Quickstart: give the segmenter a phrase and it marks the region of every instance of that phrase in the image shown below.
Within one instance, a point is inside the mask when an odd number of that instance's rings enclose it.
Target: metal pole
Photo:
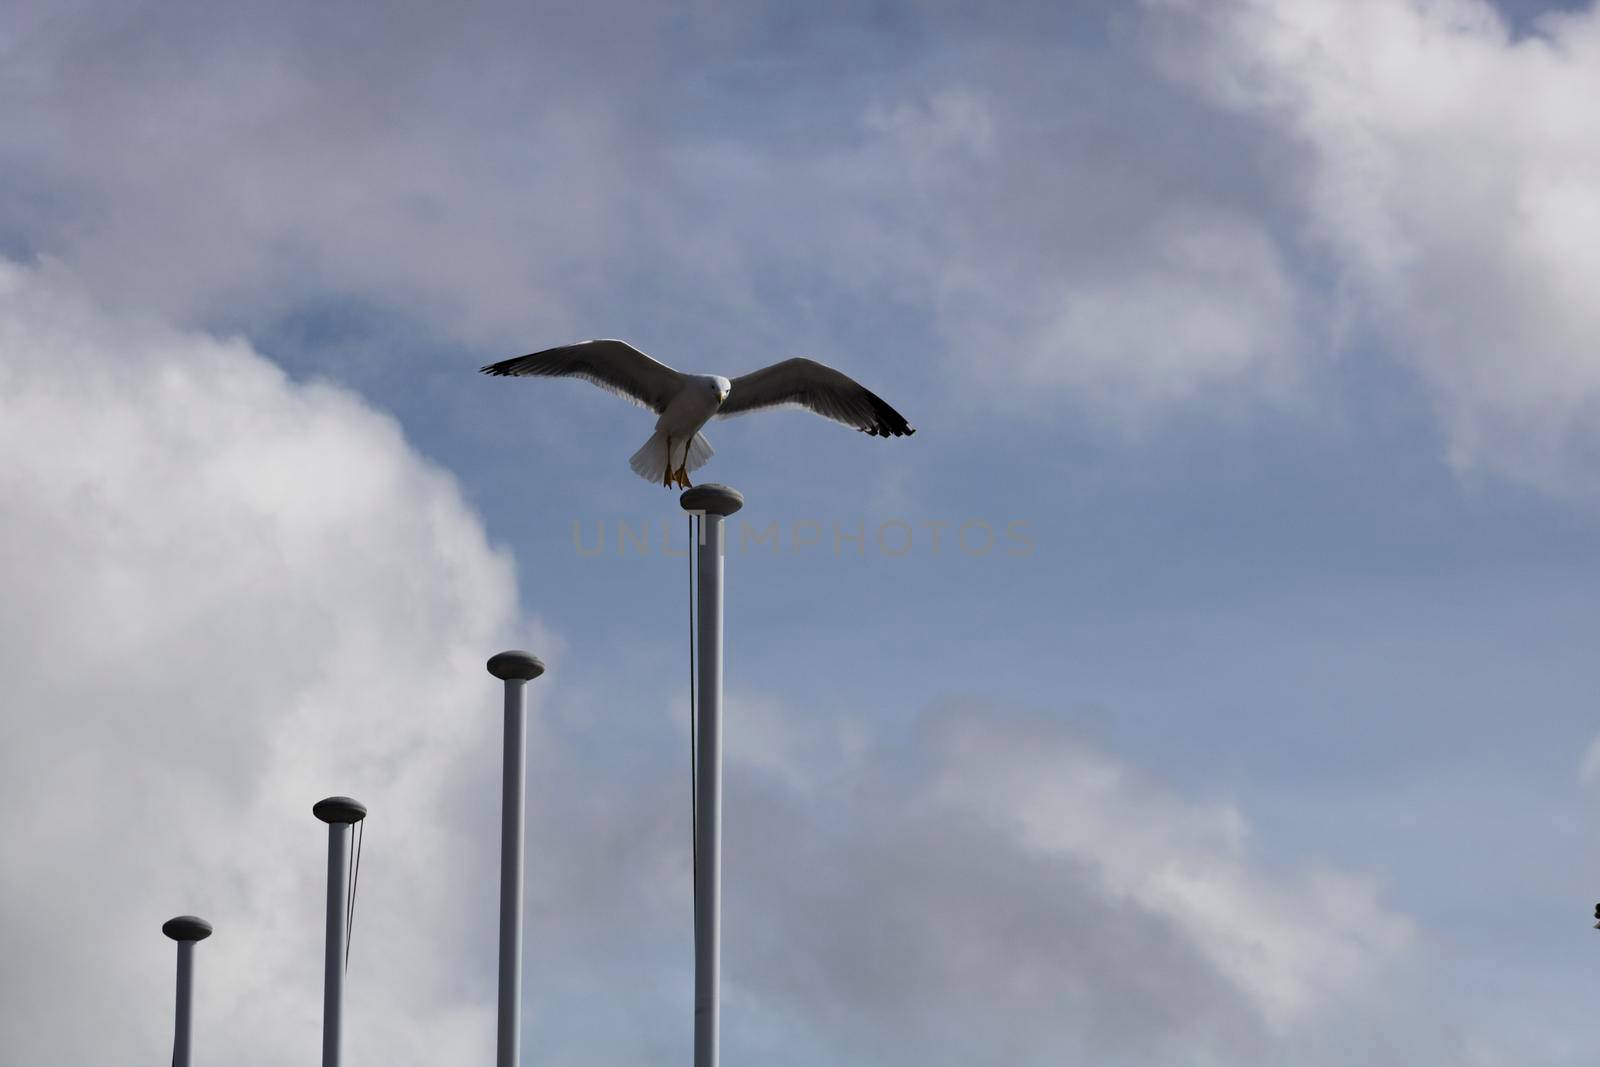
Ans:
[[[177,971],[173,1067],[190,1067],[192,1024],[193,954],[195,943],[211,935],[213,928],[208,922],[195,916],[185,915],[173,918],[163,924],[162,930],[165,935],[177,942]]]
[[[365,806],[349,797],[337,796],[324,799],[313,806],[313,814],[328,825],[328,859],[322,1067],[339,1067],[342,1048],[342,998],[346,963],[350,848],[353,824],[365,818],[367,811]]]
[[[504,723],[502,811],[497,1067],[517,1067],[520,1060],[520,1017],[522,964],[523,830],[526,784],[525,723],[524,683],[543,675],[545,667],[538,658],[524,651],[507,651],[492,656],[486,665],[491,675],[504,681]]]
[[[721,757],[721,710],[722,696],[724,519],[743,507],[743,496],[727,486],[708,484],[686,490],[679,499],[684,510],[701,515],[701,536],[696,547],[698,627],[697,723],[695,838],[695,1032],[694,1067],[717,1067],[719,1056],[720,866],[722,774]]]

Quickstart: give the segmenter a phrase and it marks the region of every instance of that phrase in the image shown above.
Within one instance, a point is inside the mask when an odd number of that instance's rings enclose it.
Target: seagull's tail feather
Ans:
[[[686,455],[680,452],[681,445],[676,443],[673,450],[676,455],[669,457],[667,453],[667,438],[663,432],[657,430],[629,460],[631,469],[641,477],[655,484],[662,484],[667,477],[669,461],[674,469],[681,463],[687,471],[693,471],[704,465],[714,453],[712,447],[704,435],[697,433],[690,443]]]
[[[667,473],[667,443],[665,434],[657,430],[629,460],[631,469],[641,477],[658,485],[663,484]]]

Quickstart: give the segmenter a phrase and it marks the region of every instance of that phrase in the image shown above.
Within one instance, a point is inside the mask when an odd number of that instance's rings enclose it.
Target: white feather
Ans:
[[[638,476],[659,485],[667,476],[669,457],[675,470],[680,464],[688,471],[693,471],[703,466],[715,452],[704,434],[696,433],[687,448],[687,455],[678,442],[674,442],[672,458],[667,455],[667,434],[657,430],[630,459],[630,467]]]

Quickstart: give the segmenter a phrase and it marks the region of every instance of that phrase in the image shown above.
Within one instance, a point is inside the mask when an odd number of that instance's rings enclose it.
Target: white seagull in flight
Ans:
[[[705,464],[714,451],[700,429],[712,416],[727,417],[778,406],[798,405],[873,436],[908,436],[915,432],[901,415],[873,393],[839,371],[809,359],[792,358],[732,379],[714,375],[687,375],[670,368],[620,340],[600,339],[554,348],[484,366],[481,372],[497,376],[576,377],[590,382],[659,414],[653,436],[630,458],[630,467],[643,478],[667,486],[691,487],[687,474]]]

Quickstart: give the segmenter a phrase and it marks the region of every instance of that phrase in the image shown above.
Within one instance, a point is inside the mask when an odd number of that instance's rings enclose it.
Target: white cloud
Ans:
[[[951,88],[934,93],[924,100],[900,102],[893,107],[880,104],[869,106],[863,120],[868,129],[887,136],[920,168],[937,166],[941,157],[953,153],[967,153],[979,157],[989,155],[994,149],[994,122],[990,108],[983,98],[972,92]]]
[[[1500,15],[1484,0],[1229,0],[1223,3],[1150,0],[1168,68],[1225,108],[1246,114],[1302,149],[1307,165],[1297,188],[1309,235],[1331,254],[1348,287],[1354,312],[1404,361],[1419,371],[1441,413],[1454,463],[1565,490],[1596,489],[1594,458],[1600,445],[1600,306],[1591,296],[1600,285],[1600,131],[1591,120],[1594,99],[1600,98],[1600,11],[1542,16],[1534,33],[1513,41]]]
[[[492,1049],[492,997],[468,950],[486,924],[472,872],[493,862],[467,824],[486,815],[462,799],[462,781],[494,769],[497,697],[481,661],[514,632],[513,568],[462,502],[450,477],[413,453],[391,420],[338,388],[293,383],[247,346],[99,311],[62,270],[0,264],[0,527],[6,532],[0,574],[10,607],[0,622],[0,669],[8,679],[0,769],[7,945],[0,1027],[14,1062],[160,1061],[170,1043],[173,949],[158,928],[171,915],[194,911],[215,923],[216,935],[198,947],[196,1059],[274,1065],[314,1058],[319,1041],[324,828],[309,812],[319,797],[348,792],[371,806],[349,984],[352,1064],[483,1062]]]
[[[1316,869],[1275,875],[1252,863],[1246,819],[1234,806],[1219,802],[1199,803],[1176,796],[1100,751],[1076,742],[1066,730],[1046,731],[1046,742],[970,715],[948,717],[936,742],[946,766],[937,791],[940,801],[978,815],[1013,836],[1021,849],[1032,856],[1069,856],[1095,870],[1101,893],[1132,902],[1173,925],[1218,971],[1242,990],[1272,1025],[1285,1025],[1326,1003],[1326,998],[1354,987],[1408,944],[1411,924],[1378,904],[1375,882]]]
[[[1294,396],[1309,349],[1297,290],[1268,231],[1247,218],[1206,206],[1166,207],[1129,226],[1123,240],[1096,259],[1042,271],[987,261],[948,265],[940,317],[957,350],[970,356],[969,373],[1012,404],[1035,405],[1065,393],[1094,410],[1133,424],[1195,403],[1226,407],[1231,395],[1282,402]]]

